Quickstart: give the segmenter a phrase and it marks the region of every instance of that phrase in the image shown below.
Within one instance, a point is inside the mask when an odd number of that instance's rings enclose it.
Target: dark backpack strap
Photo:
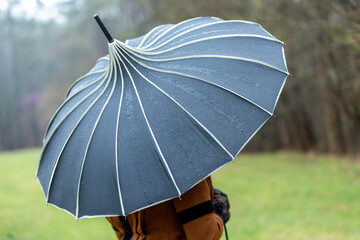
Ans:
[[[183,225],[187,223],[203,216],[210,213],[215,211],[214,207],[211,201],[209,200],[184,210],[178,213],[178,216]]]
[[[124,230],[124,236],[123,240],[131,240],[132,234],[132,230],[130,225],[128,221],[125,217],[121,216],[119,216],[120,222]]]

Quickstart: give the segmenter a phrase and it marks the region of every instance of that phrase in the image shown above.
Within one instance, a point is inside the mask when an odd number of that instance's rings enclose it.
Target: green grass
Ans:
[[[295,240],[299,239],[330,240],[351,240],[360,239],[360,163],[353,162],[343,159],[326,156],[309,155],[296,153],[282,152],[278,153],[252,154],[243,155],[213,175],[214,186],[222,190],[228,194],[231,204],[231,217],[227,226],[230,239],[263,240]],[[17,239],[21,240],[36,239],[44,240],[69,239],[115,239],[115,235],[106,220],[102,218],[81,220],[77,223],[72,216],[52,206],[46,206],[44,197],[35,175],[39,154],[39,149],[22,150],[0,153],[0,240]]]
[[[319,240],[351,240],[360,239],[360,164],[342,159],[337,159],[326,156],[318,156],[293,153],[276,153],[274,154],[254,154],[238,157],[235,164],[229,164],[223,169],[214,175],[214,185],[227,193],[231,202],[231,212],[232,216],[228,224],[229,239],[294,240],[314,239]]]
[[[21,240],[63,240],[72,239],[76,240],[87,239],[116,239],[111,227],[104,218],[86,219],[76,221],[73,216],[50,205],[46,205],[44,196],[39,183],[35,176],[40,151],[37,149],[24,150],[0,153],[0,240],[8,240],[12,239]]]

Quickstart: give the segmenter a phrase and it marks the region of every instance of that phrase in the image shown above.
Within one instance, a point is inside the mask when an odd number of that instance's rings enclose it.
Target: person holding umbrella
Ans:
[[[114,227],[119,239],[176,239],[219,239],[223,231],[222,224],[228,220],[228,201],[224,195],[213,189],[210,175],[234,159],[243,148],[272,115],[288,74],[282,42],[275,38],[258,24],[245,21],[233,20],[227,21],[213,17],[201,17],[187,20],[177,24],[168,24],[157,27],[144,36],[122,42],[112,38],[96,14],[96,20],[108,39],[109,55],[100,58],[93,69],[74,83],[70,89],[65,101],[56,112],[48,125],[36,175],[40,183],[47,202],[67,212],[77,218],[107,217]]]
[[[119,240],[145,240],[196,240],[200,239],[205,240],[219,240],[223,232],[223,225],[229,220],[229,203],[225,194],[218,190],[215,190],[215,200],[214,197],[214,191],[210,176],[193,187],[179,198],[167,201],[128,215],[126,218],[121,216],[117,217],[107,217],[107,220],[111,223],[116,235]]]

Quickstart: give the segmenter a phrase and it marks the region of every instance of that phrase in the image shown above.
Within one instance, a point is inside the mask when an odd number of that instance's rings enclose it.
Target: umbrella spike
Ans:
[[[107,29],[99,17],[98,14],[96,14],[93,16],[95,20],[98,24],[101,29],[108,40],[109,43],[112,43],[114,40],[110,33],[109,33]]]

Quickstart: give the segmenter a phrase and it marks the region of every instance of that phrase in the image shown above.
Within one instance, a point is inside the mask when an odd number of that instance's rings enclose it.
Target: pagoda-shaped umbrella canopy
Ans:
[[[271,35],[258,24],[244,21],[227,21],[212,17],[201,17],[188,20],[175,25],[168,24],[157,27],[144,36],[124,42],[113,39],[96,15],[97,20],[108,38],[109,55],[99,59],[93,69],[74,83],[70,89],[66,98],[51,120],[44,138],[44,144],[37,172],[47,202],[65,210],[77,218],[125,215],[178,196],[232,160],[267,120],[271,117],[288,74],[284,56],[283,43]]]

